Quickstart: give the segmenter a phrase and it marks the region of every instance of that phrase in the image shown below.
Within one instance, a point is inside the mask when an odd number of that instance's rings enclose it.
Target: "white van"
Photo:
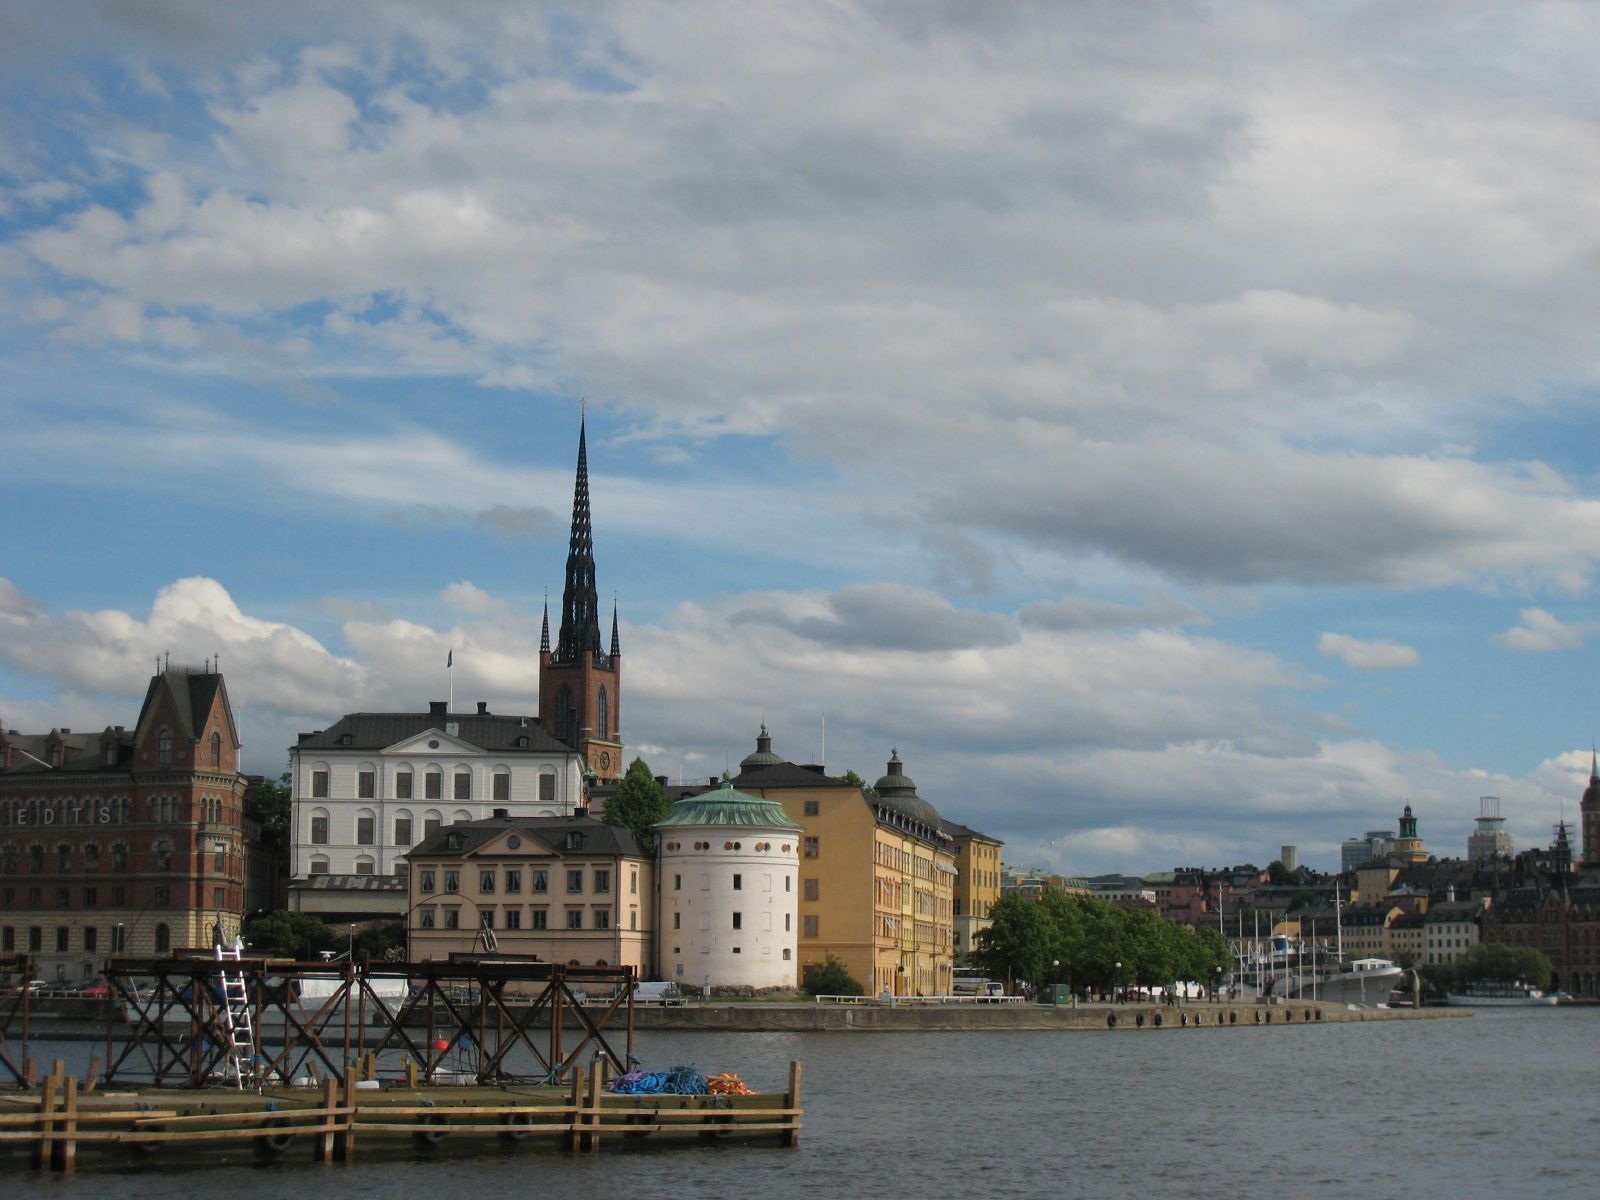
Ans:
[[[680,1005],[684,1003],[684,997],[675,983],[668,981],[639,982],[635,987],[634,1002],[643,1004]]]

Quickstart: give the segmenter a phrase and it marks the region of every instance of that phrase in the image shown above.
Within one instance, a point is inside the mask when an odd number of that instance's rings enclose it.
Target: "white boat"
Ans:
[[[1554,1006],[1559,1002],[1555,994],[1548,994],[1523,982],[1495,982],[1483,981],[1466,985],[1462,991],[1447,993],[1447,1000],[1450,1005],[1471,1006]]]
[[[1270,995],[1287,999],[1324,1001],[1330,1003],[1385,1007],[1392,991],[1403,984],[1406,970],[1390,960],[1379,958],[1363,958],[1351,961],[1328,973],[1306,974],[1287,973],[1273,982]]]

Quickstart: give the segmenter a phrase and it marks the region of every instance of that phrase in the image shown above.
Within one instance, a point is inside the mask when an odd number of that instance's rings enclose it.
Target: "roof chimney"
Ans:
[[[500,820],[508,819],[508,809],[504,808],[495,808],[492,813],[493,817]]]
[[[429,713],[430,717],[442,717],[446,715],[447,709],[447,702],[443,701],[431,701],[429,705]]]
[[[488,715],[487,701],[477,701],[477,714],[480,716]]]

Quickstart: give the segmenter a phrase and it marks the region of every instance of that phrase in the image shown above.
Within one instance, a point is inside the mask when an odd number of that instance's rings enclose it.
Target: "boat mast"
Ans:
[[[1336,964],[1343,964],[1342,933],[1342,905],[1338,880],[1336,878],[1335,885],[1336,940]]]

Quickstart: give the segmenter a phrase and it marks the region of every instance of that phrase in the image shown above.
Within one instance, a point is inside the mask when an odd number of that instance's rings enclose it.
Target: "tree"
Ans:
[[[631,830],[647,854],[653,853],[654,843],[651,826],[665,818],[672,805],[664,790],[642,758],[636,756],[605,805],[605,819],[608,823]]]
[[[1004,896],[990,910],[990,925],[976,934],[978,946],[972,957],[993,977],[1007,981],[1024,980],[1042,986],[1052,972],[1053,948],[1060,931],[1042,904],[1018,895]]]
[[[874,789],[859,775],[852,769],[847,769],[841,777],[847,783],[860,789],[868,795],[875,795]]]
[[[259,823],[261,846],[271,864],[276,893],[280,899],[283,895],[279,881],[287,875],[289,866],[290,833],[292,821],[292,793],[289,774],[285,773],[276,781],[260,778],[251,779],[246,788],[243,803],[243,812],[246,819]]]
[[[1552,974],[1551,964],[1543,953],[1533,947],[1518,947],[1495,943],[1481,943],[1472,947],[1453,964],[1456,982],[1462,984],[1479,981],[1494,982],[1524,981],[1541,990],[1549,985]]]
[[[802,977],[802,988],[812,995],[835,995],[858,996],[865,994],[863,985],[849,974],[844,964],[829,953],[823,963],[810,963],[805,966]]]
[[[241,935],[250,948],[267,956],[309,961],[315,959],[320,951],[343,949],[344,943],[324,921],[312,915],[279,910],[246,922]]]

